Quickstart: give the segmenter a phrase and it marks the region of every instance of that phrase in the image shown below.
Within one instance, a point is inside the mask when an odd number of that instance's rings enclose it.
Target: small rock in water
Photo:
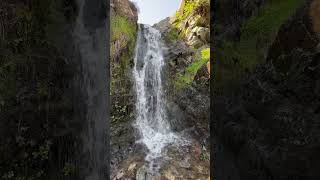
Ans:
[[[131,163],[133,164],[130,164],[129,168],[128,166],[128,171],[133,171],[135,168],[137,164],[135,163]]]
[[[175,176],[169,171],[168,170],[165,174],[165,177],[169,180],[175,180]]]
[[[120,173],[119,171],[115,179],[113,180],[118,180],[122,178],[124,174],[124,173],[121,169]]]

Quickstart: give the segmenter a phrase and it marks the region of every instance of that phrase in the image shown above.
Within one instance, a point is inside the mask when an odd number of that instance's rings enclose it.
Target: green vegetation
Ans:
[[[133,65],[133,60],[135,49],[137,34],[137,22],[135,22],[125,13],[123,8],[116,4],[115,7],[117,10],[112,13],[110,17],[111,21],[111,58],[111,82],[110,93],[112,102],[111,115],[111,121],[112,125],[113,125],[121,121],[125,121],[129,118],[132,118],[132,114],[130,114],[130,110],[128,107],[128,98],[127,96],[132,86],[131,78],[129,75],[130,70]],[[132,7],[134,12],[135,8],[132,3]]]
[[[112,76],[111,85],[111,94],[113,94],[116,89],[116,82],[122,80],[120,79],[125,79],[126,73],[130,65],[130,61],[134,54],[136,39],[137,33],[137,29],[135,23],[129,20],[125,17],[116,14],[111,16],[111,52],[112,60],[114,61],[111,65]],[[122,87],[124,86],[119,86]]]
[[[216,60],[215,73],[216,74],[215,81],[215,87],[218,87],[226,82],[236,82],[246,72],[250,72],[258,64],[264,62],[269,47],[274,40],[280,27],[289,17],[293,15],[297,8],[302,4],[303,0],[289,0],[285,1],[273,1],[268,4],[261,10],[244,22],[241,28],[241,36],[239,42],[223,42],[221,46],[217,48],[214,59]]]
[[[176,27],[172,27],[172,29],[171,27],[168,33],[167,33],[165,37],[165,41],[170,42],[168,43],[172,42],[177,41],[175,40],[179,39],[180,35],[179,37],[179,31]]]
[[[210,0],[185,0],[185,1],[181,8],[177,11],[175,15],[175,19],[170,30],[166,35],[165,40],[170,43],[178,39],[186,39],[187,36],[190,35],[192,28],[197,26],[202,27],[208,27],[209,23],[208,22],[210,18]],[[184,88],[187,85],[191,84],[193,81],[195,76],[199,70],[204,65],[209,61],[210,57],[210,49],[208,48],[201,51],[200,57],[195,57],[193,58],[198,59],[191,64],[185,68],[184,72],[177,73],[175,78],[171,80],[172,84],[178,89]],[[199,47],[193,47],[195,51],[199,51]],[[192,25],[186,25],[192,21]],[[189,20],[190,17],[193,20]]]
[[[203,67],[210,59],[210,48],[206,48],[201,51],[201,58],[198,60],[189,65],[184,73],[185,74],[178,74],[177,80],[175,80],[175,84],[178,89],[182,88],[189,84],[193,81],[195,76],[201,67]]]
[[[176,14],[177,22],[176,22],[177,24],[183,21],[189,16],[193,13],[197,14],[201,14],[201,15],[205,16],[209,15],[210,9],[210,0],[186,0],[183,8],[179,13],[179,10]]]
[[[209,26],[210,8],[210,0],[186,0],[184,5],[181,9],[176,12],[175,16],[175,20],[172,25],[172,27],[169,32],[166,40],[169,42],[173,41],[180,37],[181,38],[185,38],[187,33],[187,28],[184,28],[186,20],[191,16],[198,16],[200,17],[198,21],[197,22],[196,26],[200,26],[207,27]]]
[[[134,23],[129,20],[125,17],[117,15],[113,15],[112,17],[111,15],[111,25],[110,23],[111,31],[111,42],[113,42],[120,39],[124,36],[128,38],[128,40],[130,40],[135,39],[136,35],[136,27]]]

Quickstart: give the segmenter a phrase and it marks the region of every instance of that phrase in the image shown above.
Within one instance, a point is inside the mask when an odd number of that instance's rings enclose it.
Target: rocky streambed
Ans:
[[[112,173],[111,179],[116,180],[125,179],[148,180],[165,180],[194,179],[205,180],[210,178],[209,148],[200,144],[197,140],[192,139],[190,144],[186,146],[179,147],[172,145],[165,148],[164,154],[165,156],[155,160],[151,162],[145,160],[146,153],[146,149],[137,146],[136,152],[132,154],[124,161],[120,165],[117,170]]]

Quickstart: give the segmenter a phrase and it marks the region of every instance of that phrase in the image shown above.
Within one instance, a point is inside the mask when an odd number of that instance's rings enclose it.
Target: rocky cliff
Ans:
[[[210,37],[209,16],[210,2],[206,0],[189,0],[182,1],[180,7],[174,15],[159,22],[153,26],[160,30],[163,36],[163,41],[166,47],[164,53],[166,61],[166,77],[167,75],[166,93],[168,101],[167,107],[169,112],[169,117],[175,130],[179,131],[190,128],[195,128],[193,135],[197,137],[203,144],[207,146],[206,138],[209,136],[209,80],[210,76],[209,69],[210,50],[209,45]]]
[[[111,168],[113,168],[119,164],[131,151],[131,146],[135,143],[134,133],[131,125],[134,118],[134,108],[135,102],[134,98],[132,73],[133,61],[138,28],[137,22],[138,18],[138,11],[136,6],[128,0],[111,0],[111,24],[110,22],[111,33],[110,43],[111,47],[111,59],[110,63],[111,71],[111,90],[110,94],[111,100],[111,142]]]
[[[214,147],[212,153],[213,176],[219,179],[275,179],[279,180],[300,179],[318,179],[320,175],[316,169],[319,165],[319,158],[317,153],[319,149],[319,105],[319,61],[319,36],[317,30],[318,17],[313,16],[318,10],[318,1],[287,1],[274,7],[271,2],[266,1],[261,4],[260,9],[252,12],[263,12],[264,7],[274,12],[281,9],[280,13],[290,12],[285,20],[281,23],[267,24],[270,30],[276,28],[276,33],[268,38],[264,48],[254,48],[262,50],[265,54],[260,62],[250,70],[237,81],[233,81],[232,85],[215,87],[212,98],[214,112],[211,119],[214,135],[213,141]],[[265,14],[261,16],[252,15],[242,22],[242,31],[239,35],[240,42],[244,40],[244,27],[251,24],[262,26],[258,22],[252,23],[252,18],[264,19],[270,15]],[[223,40],[229,39],[227,35],[220,34],[216,40],[218,44]],[[233,68],[240,68],[240,62],[245,59],[234,60]],[[216,84],[227,80],[221,77],[213,80]],[[217,68],[227,68],[218,63]],[[230,52],[225,46],[221,51]],[[222,58],[216,61],[226,60]],[[239,53],[244,52],[239,49]]]

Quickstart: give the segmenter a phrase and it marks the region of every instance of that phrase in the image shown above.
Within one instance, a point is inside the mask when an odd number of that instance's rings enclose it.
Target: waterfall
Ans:
[[[76,154],[78,159],[79,173],[82,180],[101,180],[107,178],[108,165],[107,156],[107,129],[108,125],[107,120],[108,116],[108,112],[107,108],[109,99],[108,85],[107,81],[109,68],[107,62],[108,53],[107,50],[107,30],[106,26],[107,12],[107,4],[102,0],[77,0],[79,12],[73,33],[75,46],[79,54],[75,58],[78,71],[74,80],[75,86],[80,93],[79,100],[79,104],[83,104],[78,110],[80,115],[77,115],[77,121],[81,121],[81,142],[79,150],[80,154]]]
[[[140,139],[138,142],[145,144],[149,151],[146,159],[150,160],[161,156],[163,148],[179,140],[178,136],[171,131],[170,124],[168,120],[165,105],[165,99],[163,91],[162,70],[165,65],[160,41],[161,35],[159,31],[148,25],[139,24],[139,29],[136,47],[133,72],[135,83],[137,117],[134,125],[138,130],[140,135]]]

